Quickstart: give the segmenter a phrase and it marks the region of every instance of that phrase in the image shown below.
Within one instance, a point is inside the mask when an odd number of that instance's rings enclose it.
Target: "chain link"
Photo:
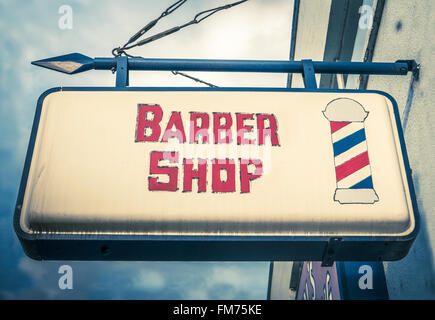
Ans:
[[[228,9],[248,1],[249,0],[243,0],[222,6],[200,12],[190,21],[183,25],[177,26],[134,43],[136,41],[142,36],[156,25],[160,19],[167,16],[176,10],[184,4],[188,0],[179,0],[173,4],[168,8],[156,19],[150,22],[129,39],[129,41],[121,47],[113,48],[112,53],[115,57],[119,56],[123,54],[127,56],[126,50],[141,46],[167,36],[193,24],[197,24],[211,16],[216,13],[222,10]]]
[[[140,56],[134,56],[127,53],[126,51],[136,47],[138,47],[162,38],[179,31],[184,28],[194,24],[198,24],[202,21],[208,18],[214,14],[222,10],[228,9],[248,1],[249,0],[243,0],[215,8],[202,11],[195,15],[193,19],[181,26],[177,26],[144,39],[135,43],[138,39],[155,26],[159,21],[161,19],[169,15],[188,1],[186,0],[179,0],[174,3],[164,11],[163,11],[159,17],[151,21],[130,38],[123,46],[112,49],[112,54],[115,58],[124,55],[131,58],[143,58]],[[171,71],[175,75],[180,75],[200,83],[206,84],[211,87],[219,87],[212,84],[178,71]]]
[[[202,83],[210,87],[219,87],[210,83],[194,77],[184,73],[177,71],[172,71],[172,74],[176,75],[180,75],[190,79],[197,82]]]

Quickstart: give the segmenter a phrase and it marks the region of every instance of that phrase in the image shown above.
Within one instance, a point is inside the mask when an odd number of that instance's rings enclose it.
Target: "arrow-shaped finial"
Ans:
[[[94,59],[78,53],[69,54],[37,61],[33,61],[32,64],[38,66],[65,73],[70,74],[74,74],[93,69],[94,67]]]

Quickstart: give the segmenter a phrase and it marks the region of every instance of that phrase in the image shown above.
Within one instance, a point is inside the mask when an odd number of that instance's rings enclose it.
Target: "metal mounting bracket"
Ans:
[[[317,84],[315,76],[314,65],[312,60],[301,60],[301,61],[303,65],[303,74],[302,72],[305,88],[310,89],[317,89]]]
[[[333,265],[335,256],[337,249],[340,244],[342,240],[342,238],[330,238],[328,242],[323,255],[321,267],[329,267]]]
[[[420,64],[419,64],[414,60],[397,60],[396,63],[406,63],[408,66],[408,71],[411,71],[414,77],[414,80],[417,81],[419,80],[420,68]]]
[[[129,78],[128,61],[128,57],[124,56],[118,56],[120,57],[116,57],[116,87],[125,87],[129,86]]]

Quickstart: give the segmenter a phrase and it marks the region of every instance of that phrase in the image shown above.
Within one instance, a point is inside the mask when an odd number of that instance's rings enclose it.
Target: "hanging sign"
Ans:
[[[334,260],[394,260],[405,256],[416,234],[416,206],[395,100],[380,92],[282,90],[278,89],[193,89],[134,88],[121,90],[114,88],[60,88],[48,91],[39,99],[15,214],[16,231],[27,253],[35,259],[122,260],[323,260],[327,254]],[[333,253],[328,246],[331,238],[335,239]]]

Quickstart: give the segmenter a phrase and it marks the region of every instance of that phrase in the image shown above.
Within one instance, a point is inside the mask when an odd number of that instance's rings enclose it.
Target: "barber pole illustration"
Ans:
[[[336,183],[337,187],[335,191],[334,200],[342,204],[350,204],[355,203],[368,204],[372,204],[379,200],[378,196],[374,190],[364,122],[369,113],[357,101],[347,98],[339,98],[329,102],[322,114],[330,121],[336,177]]]

